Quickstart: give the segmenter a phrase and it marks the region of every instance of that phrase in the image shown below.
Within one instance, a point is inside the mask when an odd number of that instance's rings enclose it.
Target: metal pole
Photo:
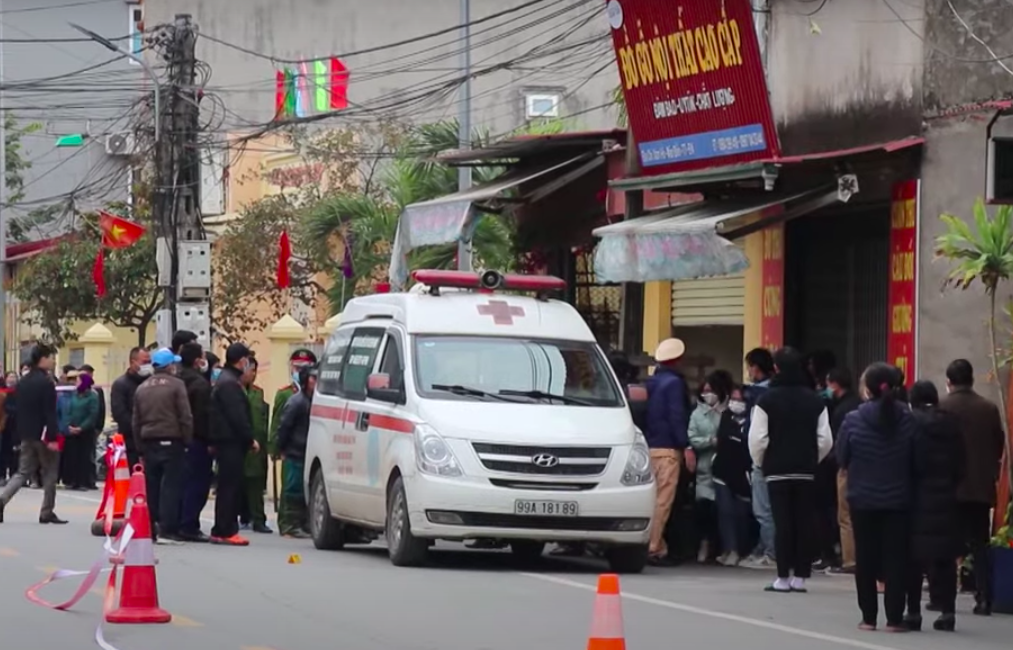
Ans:
[[[0,367],[6,371],[12,369],[7,367],[7,299],[6,284],[8,272],[7,255],[7,238],[8,226],[7,221],[6,162],[6,120],[7,116],[4,110],[3,91],[4,76],[3,72],[4,64],[3,41],[3,22],[0,20]],[[0,0],[0,15],[3,10],[3,0]]]
[[[154,142],[158,142],[160,138],[160,118],[161,114],[160,99],[160,89],[159,80],[156,73],[145,61],[142,57],[126,49],[121,48],[102,36],[92,31],[73,23],[69,23],[71,27],[110,50],[123,55],[138,63],[152,82],[154,86]]]
[[[460,0],[461,37],[462,43],[461,70],[463,79],[461,89],[459,124],[459,140],[461,149],[470,148],[471,128],[471,101],[470,4],[470,0]],[[467,223],[458,244],[458,270],[472,270],[471,229]],[[472,184],[472,168],[464,164],[458,169],[459,190],[464,191],[470,188]]]

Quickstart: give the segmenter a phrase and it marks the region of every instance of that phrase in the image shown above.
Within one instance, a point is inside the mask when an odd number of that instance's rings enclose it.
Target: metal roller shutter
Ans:
[[[743,273],[738,275],[672,282],[672,320],[674,326],[735,325],[743,325],[744,321],[745,277]]]

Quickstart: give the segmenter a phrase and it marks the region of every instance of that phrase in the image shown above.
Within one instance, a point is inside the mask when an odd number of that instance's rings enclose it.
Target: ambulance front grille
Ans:
[[[606,469],[611,453],[611,447],[550,447],[485,443],[475,443],[473,448],[485,468],[492,471],[515,474],[553,476],[593,476],[602,474]]]

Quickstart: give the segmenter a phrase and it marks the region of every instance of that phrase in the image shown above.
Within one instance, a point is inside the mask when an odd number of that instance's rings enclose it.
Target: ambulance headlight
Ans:
[[[417,466],[422,473],[438,476],[449,477],[462,476],[461,467],[447,442],[431,426],[420,424],[415,427],[414,437]]]
[[[621,480],[623,485],[634,486],[648,484],[653,481],[650,460],[650,452],[645,437],[638,431],[628,457]]]

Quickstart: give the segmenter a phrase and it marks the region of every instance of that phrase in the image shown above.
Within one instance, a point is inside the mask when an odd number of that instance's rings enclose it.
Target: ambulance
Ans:
[[[636,573],[644,569],[655,491],[646,439],[633,423],[623,390],[588,326],[572,306],[548,297],[566,286],[555,277],[421,270],[412,275],[417,284],[407,293],[385,293],[356,298],[347,304],[321,358],[312,408],[304,476],[312,537],[317,549],[336,549],[384,537],[391,562],[397,566],[422,566],[436,540],[496,542],[524,561],[540,556],[549,542],[587,542],[601,548],[613,572]]]

